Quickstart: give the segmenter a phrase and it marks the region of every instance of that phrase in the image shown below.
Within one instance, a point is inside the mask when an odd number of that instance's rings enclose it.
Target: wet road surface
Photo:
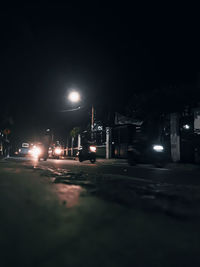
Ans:
[[[93,266],[187,266],[194,265],[199,266],[200,262],[199,251],[199,242],[200,238],[199,223],[200,190],[198,183],[198,170],[162,169],[155,169],[150,166],[129,167],[125,162],[117,163],[100,161],[93,165],[88,162],[81,163],[70,160],[52,160],[37,162],[17,158],[0,162],[0,249],[2,266]],[[191,180],[187,179],[192,176]]]
[[[75,200],[70,199],[70,195],[75,195],[82,190],[78,186],[93,195],[101,198],[128,206],[137,206],[145,209],[156,210],[175,217],[185,218],[192,217],[200,217],[200,199],[199,168],[189,168],[179,168],[172,166],[169,168],[155,168],[150,165],[142,165],[131,167],[127,164],[125,160],[118,161],[114,160],[98,160],[94,165],[87,161],[81,163],[76,160],[59,160],[37,161],[18,159],[21,160],[26,167],[42,171],[44,176],[50,177],[58,189],[59,194],[69,207]],[[75,189],[71,190],[73,185]]]
[[[49,159],[47,162],[41,161],[35,164],[39,166],[58,168],[59,169],[66,169],[71,171],[80,172],[84,172],[92,174],[108,174],[128,176],[134,178],[138,178],[173,184],[183,184],[188,185],[186,184],[200,185],[200,166],[193,169],[188,167],[182,168],[175,167],[167,168],[168,167],[162,168],[157,168],[150,165],[145,164],[136,166],[129,166],[125,160],[118,161],[112,160],[114,161],[98,160],[94,165],[87,161],[81,163],[76,160],[53,160]]]

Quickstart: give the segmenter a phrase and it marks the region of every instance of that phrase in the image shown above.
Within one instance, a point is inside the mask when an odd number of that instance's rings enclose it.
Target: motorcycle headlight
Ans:
[[[34,157],[38,157],[41,153],[41,149],[37,147],[36,147],[32,149],[31,152],[32,156]]]
[[[90,146],[89,148],[91,152],[96,152],[96,147],[94,146]]]
[[[62,151],[61,150],[60,148],[56,148],[55,150],[55,154],[60,155]]]
[[[164,147],[161,145],[153,145],[153,150],[157,152],[163,152],[164,151]]]

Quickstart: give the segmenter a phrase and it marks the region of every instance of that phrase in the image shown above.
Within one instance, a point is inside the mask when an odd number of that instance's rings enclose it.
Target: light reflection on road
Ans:
[[[78,204],[79,203],[79,199],[81,192],[85,191],[84,190],[81,186],[77,185],[73,185],[59,184],[55,184],[55,189],[61,203],[66,205],[69,209],[70,208]]]

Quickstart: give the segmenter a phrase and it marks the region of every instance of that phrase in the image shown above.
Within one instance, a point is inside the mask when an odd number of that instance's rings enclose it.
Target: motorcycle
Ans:
[[[96,159],[96,146],[92,145],[88,147],[82,147],[78,150],[77,155],[78,158],[80,162],[87,160],[90,160],[91,163],[95,163]]]
[[[59,159],[60,158],[62,154],[62,150],[61,147],[57,146],[53,149],[52,156],[54,159]]]
[[[46,161],[48,157],[48,152],[46,148],[45,150],[45,147],[41,145],[36,145],[38,146],[33,146],[33,147],[30,152],[30,153],[34,159],[36,159],[40,161],[41,157],[44,161]]]

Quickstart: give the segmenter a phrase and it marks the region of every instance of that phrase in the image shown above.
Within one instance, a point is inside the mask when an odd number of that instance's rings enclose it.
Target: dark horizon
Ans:
[[[186,29],[184,24],[166,21],[155,27],[154,22],[149,17],[139,18],[128,9],[88,9],[87,12],[78,8],[69,9],[61,7],[55,8],[54,6],[49,8],[28,8],[4,10],[1,11],[1,100],[1,115],[6,114],[14,119],[13,127],[20,132],[23,128],[39,130],[48,127],[58,128],[62,131],[82,122],[87,122],[89,109],[93,103],[103,116],[103,110],[109,111],[122,111],[135,93],[144,93],[163,88],[183,88],[181,98],[188,98],[188,88],[193,87],[199,88],[199,41],[194,33],[196,29],[190,27]],[[66,99],[67,91],[76,87],[84,97],[85,113],[77,112],[64,115],[60,110],[71,108]],[[200,94],[197,92],[195,97],[200,99]]]

